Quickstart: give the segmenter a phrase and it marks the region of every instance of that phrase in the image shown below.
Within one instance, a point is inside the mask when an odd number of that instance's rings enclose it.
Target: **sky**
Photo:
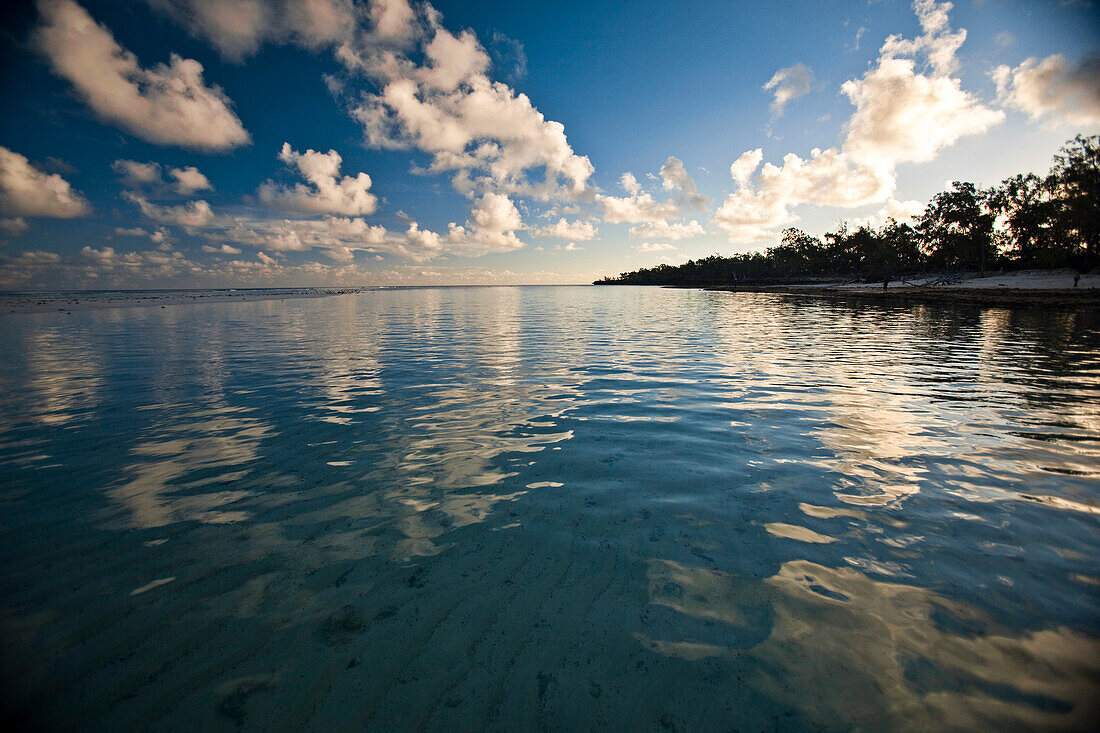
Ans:
[[[1100,132],[1100,11],[1095,0],[867,0],[555,2],[352,0],[29,0],[4,3],[0,31],[0,290],[577,283],[665,262],[766,249],[790,226],[817,236],[840,227],[908,220],[955,179],[991,186],[1021,171],[1043,173],[1067,139]]]

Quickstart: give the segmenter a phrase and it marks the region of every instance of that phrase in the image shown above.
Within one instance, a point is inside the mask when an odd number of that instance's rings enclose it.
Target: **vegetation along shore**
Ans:
[[[780,243],[761,252],[711,256],[677,265],[663,264],[597,280],[595,284],[662,285],[727,290],[785,292],[848,297],[1077,306],[1096,306],[1100,300],[1100,279],[1091,274],[1100,262],[1100,136],[1078,136],[1062,147],[1046,177],[1021,173],[985,190],[969,182],[954,182],[949,190],[936,194],[911,225],[890,219],[879,229],[865,224],[851,231],[846,224],[819,239],[793,227],[783,231]]]

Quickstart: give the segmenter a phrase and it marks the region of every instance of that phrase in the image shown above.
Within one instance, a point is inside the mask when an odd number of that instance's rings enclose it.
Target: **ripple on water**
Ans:
[[[728,729],[1081,727],[1094,717],[1099,654],[1100,356],[1096,313],[860,304],[790,296],[624,288],[390,289],[317,299],[74,312],[62,323],[44,313],[0,319],[0,431],[3,669],[14,715],[50,726],[232,728],[368,726],[379,729],[526,728]]]

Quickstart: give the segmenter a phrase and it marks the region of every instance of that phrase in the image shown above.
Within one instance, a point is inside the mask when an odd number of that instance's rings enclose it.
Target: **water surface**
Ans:
[[[631,288],[536,287],[385,290],[325,298],[0,316],[0,614],[5,708],[19,720],[79,729],[470,729],[773,730],[958,728],[1084,729],[1096,718],[1100,654],[1100,319],[1096,313],[863,304],[797,296]]]

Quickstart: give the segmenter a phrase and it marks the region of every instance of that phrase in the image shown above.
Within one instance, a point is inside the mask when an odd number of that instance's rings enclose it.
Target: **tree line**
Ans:
[[[697,285],[791,283],[825,278],[840,279],[886,280],[921,274],[988,270],[992,269],[1073,268],[1086,273],[1100,261],[1100,136],[1078,136],[1062,147],[1046,177],[1020,173],[987,190],[968,182],[953,182],[949,190],[936,194],[911,226],[891,219],[881,228],[863,225],[851,231],[846,224],[818,239],[792,227],[782,233],[780,243],[761,252],[722,256],[717,254],[675,266],[663,264],[601,279],[595,284]]]

